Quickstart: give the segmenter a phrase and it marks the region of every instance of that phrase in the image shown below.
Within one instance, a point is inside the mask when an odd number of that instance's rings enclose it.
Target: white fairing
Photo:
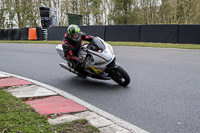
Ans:
[[[105,46],[105,50],[101,52],[98,52],[88,49],[88,53],[91,53],[92,54],[94,58],[94,62],[98,62],[102,60],[103,59],[108,62],[114,59],[115,57],[112,46],[101,39],[101,38],[97,37],[100,41],[101,40],[101,41],[104,45]],[[82,52],[80,49],[79,55],[84,55],[85,52]],[[84,47],[86,47],[85,45]]]
[[[60,44],[56,46],[56,50],[59,55],[64,59],[66,60],[64,57],[64,52],[63,51],[62,44]]]

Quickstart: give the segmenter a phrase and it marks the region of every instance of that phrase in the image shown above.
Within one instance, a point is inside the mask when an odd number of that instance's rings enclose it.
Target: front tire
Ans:
[[[110,75],[113,80],[120,85],[125,86],[127,86],[130,82],[130,78],[128,74],[122,67],[118,66],[117,68],[112,69]]]

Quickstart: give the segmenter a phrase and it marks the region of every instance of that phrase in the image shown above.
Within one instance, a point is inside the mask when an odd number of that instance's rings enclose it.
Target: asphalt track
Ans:
[[[6,44],[0,43],[0,70],[29,78],[57,87],[97,107],[152,133],[200,133],[200,54],[200,50],[194,50],[171,49],[153,48],[125,47],[114,47],[114,50],[117,57],[117,60],[126,71],[130,74],[131,82],[128,87],[122,87],[111,81],[105,81],[88,78],[86,79],[82,79],[66,71],[58,66],[58,63],[62,62],[62,59],[56,53],[54,44]]]

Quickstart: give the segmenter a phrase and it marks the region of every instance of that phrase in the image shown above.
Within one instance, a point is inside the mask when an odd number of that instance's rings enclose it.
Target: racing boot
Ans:
[[[87,76],[83,69],[83,66],[82,68],[80,63],[77,63],[77,64],[73,66],[74,70],[78,72],[78,74],[77,75],[82,78],[86,78]]]

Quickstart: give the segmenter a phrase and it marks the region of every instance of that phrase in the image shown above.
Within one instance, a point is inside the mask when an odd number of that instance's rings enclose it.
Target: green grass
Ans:
[[[107,42],[110,44],[114,46],[130,46],[145,47],[150,47],[165,48],[173,48],[188,49],[200,49],[200,43],[199,45],[197,44],[177,44],[161,43],[150,43],[134,42]]]
[[[110,44],[114,46],[130,46],[145,47],[150,47],[165,48],[173,48],[188,49],[200,49],[200,44],[177,44],[161,43],[150,43],[134,42],[107,42]],[[0,43],[32,43],[47,44],[60,44],[63,42],[61,41],[0,41]]]
[[[32,108],[19,99],[2,90],[2,88],[0,88],[0,133],[27,133],[31,132],[36,133],[56,133],[54,132],[63,133],[97,133],[99,132],[97,128],[92,126],[88,124],[87,120],[79,120],[67,123],[55,125],[53,126],[49,124],[46,117],[39,114]]]

